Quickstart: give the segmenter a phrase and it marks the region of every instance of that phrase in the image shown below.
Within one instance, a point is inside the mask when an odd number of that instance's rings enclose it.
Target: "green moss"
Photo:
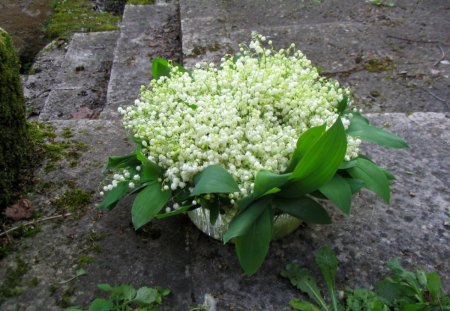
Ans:
[[[10,268],[12,267],[7,268],[5,276],[3,281],[0,285],[0,304],[8,298],[13,297],[19,294],[23,291],[22,280],[23,276],[29,271],[30,267],[26,262],[19,258],[16,258],[16,268]]]
[[[62,137],[66,138],[70,138],[74,135],[73,134],[70,128],[64,128],[63,130]]]
[[[54,206],[63,211],[67,211],[77,218],[79,218],[84,215],[88,204],[92,201],[92,194],[78,188],[66,191],[63,195],[56,199],[52,202]]]
[[[78,261],[78,265],[81,266],[85,266],[93,262],[94,260],[95,259],[91,256],[83,255],[79,257]]]
[[[75,292],[75,289],[72,287],[70,287],[64,291],[60,299],[57,304],[61,307],[66,308],[70,306],[71,304],[72,299]]]
[[[16,198],[22,187],[29,176],[29,169],[30,165],[31,151],[25,116],[25,107],[24,100],[19,72],[20,65],[11,38],[4,30],[0,28],[0,190],[0,211],[13,202]]]
[[[127,3],[128,4],[141,5],[154,4],[155,1],[153,0],[128,0]]]
[[[68,1],[64,0],[54,0],[52,4],[53,12],[46,26],[47,35],[52,38],[60,37],[65,39],[69,38],[72,33],[77,32],[87,32],[104,31],[117,30],[118,28],[117,24],[120,20],[120,17],[104,12],[98,12],[94,10],[92,2],[88,0],[72,0]]]
[[[380,72],[387,71],[395,69],[395,66],[393,62],[390,58],[386,57],[385,58],[377,59],[371,59],[367,61],[364,67],[368,72]]]

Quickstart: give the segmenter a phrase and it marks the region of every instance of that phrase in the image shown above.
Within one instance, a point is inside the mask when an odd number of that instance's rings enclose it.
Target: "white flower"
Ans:
[[[194,176],[210,165],[219,164],[226,168],[238,183],[241,191],[229,198],[236,200],[252,192],[256,173],[262,169],[281,173],[287,168],[299,136],[310,128],[324,124],[330,127],[338,117],[337,105],[350,91],[341,88],[337,82],[321,78],[316,70],[300,51],[295,51],[295,43],[286,50],[276,51],[263,45],[264,37],[252,32],[252,40],[248,47],[241,45],[241,55],[237,60],[230,55],[223,57],[221,65],[217,67],[212,64],[197,64],[191,74],[181,72],[175,67],[171,67],[171,76],[151,81],[150,87],[141,89],[140,97],[133,106],[124,109],[123,120],[125,128],[131,130],[136,138],[142,140],[143,152],[148,159],[155,162],[166,171],[160,181],[164,183],[163,190],[192,188]],[[352,159],[358,155],[360,141],[349,136],[346,160]],[[348,127],[350,120],[342,117],[344,126]],[[123,172],[123,177],[130,178],[129,172]]]
[[[135,184],[133,182],[129,182],[128,186],[129,186],[130,189],[134,189],[135,188]]]

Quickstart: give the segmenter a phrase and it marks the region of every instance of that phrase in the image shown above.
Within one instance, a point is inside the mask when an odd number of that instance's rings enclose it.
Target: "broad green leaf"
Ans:
[[[288,264],[285,269],[281,272],[281,276],[289,279],[292,285],[308,295],[314,302],[322,308],[322,310],[329,311],[328,307],[325,301],[322,296],[315,279],[311,272],[307,268],[302,268],[295,264]]]
[[[234,217],[230,223],[227,231],[224,235],[223,239],[225,244],[226,243],[233,238],[246,234],[246,233],[259,217],[269,206],[270,202],[270,198],[264,197],[254,202],[247,208],[241,211],[238,215]]]
[[[140,164],[139,160],[136,157],[135,153],[133,153],[128,155],[122,156],[112,156],[108,158],[108,162],[106,164],[103,168],[103,172],[104,172],[109,169],[114,169],[130,167],[134,167]]]
[[[207,167],[202,171],[197,179],[196,178],[195,186],[191,194],[193,196],[210,193],[226,193],[239,192],[239,188],[236,182],[231,175],[226,169],[219,165],[212,165]]]
[[[330,181],[318,189],[321,193],[338,207],[345,215],[349,215],[351,206],[352,196],[352,191],[350,186],[346,179],[337,174],[336,173]]]
[[[298,139],[296,148],[293,154],[289,164],[285,172],[291,172],[297,165],[308,149],[312,147],[317,140],[324,134],[326,129],[325,123],[324,125],[311,128],[304,132]]]
[[[379,282],[378,282],[375,288],[375,292],[390,304],[394,303],[396,301],[400,300],[406,301],[404,300],[409,300],[412,302],[416,299],[414,298],[415,292],[411,287],[404,284],[387,279],[385,279]]]
[[[74,306],[63,309],[63,311],[82,311],[84,310],[79,307],[72,307]]]
[[[401,138],[383,129],[377,127],[371,126],[366,118],[359,113],[355,112],[353,115],[351,122],[347,130],[347,133],[352,136],[365,140],[376,143],[383,146],[394,148],[409,148],[408,144]]]
[[[426,287],[430,294],[434,303],[439,303],[442,295],[442,288],[440,279],[437,273],[436,272],[432,272],[427,274],[427,283]]]
[[[160,77],[165,76],[169,76],[170,74],[170,65],[168,61],[168,60],[161,58],[153,58],[152,63],[152,79],[158,80]]]
[[[337,295],[336,290],[336,279],[335,279],[338,263],[335,255],[332,249],[328,247],[322,247],[317,251],[315,253],[315,261],[319,268],[323,276],[327,286],[332,303],[334,311],[338,311]]]
[[[114,288],[112,297],[123,300],[130,301],[136,296],[136,289],[132,286],[127,284],[123,284]]]
[[[346,94],[341,101],[337,104],[337,112],[342,115],[345,111],[348,105],[349,99],[349,98]]]
[[[279,174],[275,173],[265,170],[260,170],[257,174],[255,180],[253,194],[257,197],[265,194],[269,191],[275,188],[279,188],[285,184],[288,181],[291,174]]]
[[[401,307],[401,311],[429,311],[433,310],[440,311],[444,309],[431,309],[429,304],[425,303],[416,303],[412,304],[402,304]]]
[[[104,197],[102,201],[99,206],[100,208],[105,209],[109,209],[113,208],[116,203],[126,194],[129,189],[128,182],[119,182],[117,186],[111,190],[105,192]]]
[[[320,311],[320,310],[317,306],[306,301],[301,301],[295,298],[290,301],[290,306],[296,310],[305,311]]]
[[[420,285],[414,273],[407,270],[402,267],[397,257],[389,260],[387,266],[388,264],[389,269],[393,272],[395,278],[405,281],[413,288],[419,293],[421,291],[420,289]]]
[[[114,288],[109,284],[105,283],[102,283],[97,285],[98,288],[105,292],[109,292],[108,293],[112,292]]]
[[[165,191],[161,190],[161,184],[157,182],[150,184],[145,188],[139,192],[135,199],[133,203],[132,210],[132,222],[135,229],[136,230],[151,221],[160,211],[164,207],[168,201],[171,195],[171,191]]]
[[[151,161],[142,153],[142,149],[139,145],[136,149],[136,155],[137,159],[141,162],[141,170],[140,175],[143,181],[144,180],[156,180],[162,176],[163,174],[163,169],[157,165],[157,164],[152,161]]]
[[[181,207],[175,210],[165,213],[158,214],[154,217],[157,219],[162,219],[177,215],[186,213],[188,211],[192,209],[193,205],[184,205],[186,206],[181,206]]]
[[[262,264],[268,252],[270,243],[272,236],[272,224],[273,216],[270,209],[266,208],[264,211],[249,228],[244,235],[236,237],[235,246],[236,251],[240,264],[246,275],[253,275],[259,268]]]
[[[294,170],[290,178],[294,183],[286,188],[294,192],[296,196],[312,192],[323,185],[331,179],[344,159],[347,147],[347,141],[344,127],[340,118],[338,118],[331,128],[327,131],[317,140],[313,146],[308,149]]]
[[[352,194],[359,192],[364,186],[365,184],[362,180],[358,179],[350,178],[346,178],[346,180],[349,185],[351,189]]]
[[[366,188],[372,191],[378,195],[388,204],[390,200],[390,193],[389,182],[383,169],[382,169],[372,162],[362,158],[357,158],[358,165],[354,167],[348,169],[347,172],[355,179],[359,179],[363,181]]]
[[[316,201],[308,197],[305,196],[297,198],[287,198],[275,197],[274,202],[275,206],[283,212],[300,219],[308,223],[327,224],[331,224],[331,218],[323,207]]]
[[[114,306],[113,302],[112,302],[109,300],[98,298],[97,297],[90,305],[88,311],[108,311],[113,310]]]
[[[339,167],[338,169],[340,170],[344,170],[357,165],[357,161],[356,160],[352,160],[350,161],[343,161]]]
[[[158,295],[158,291],[154,288],[142,287],[143,288],[139,288],[134,299],[134,301],[135,301],[142,304],[150,304],[154,303],[157,299]]]
[[[210,214],[210,224],[213,225],[214,225],[219,215],[220,209],[219,201],[215,199],[210,201],[205,199],[200,200],[202,208],[208,209]]]

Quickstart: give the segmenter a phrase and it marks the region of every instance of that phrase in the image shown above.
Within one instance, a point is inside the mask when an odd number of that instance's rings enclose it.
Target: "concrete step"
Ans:
[[[350,86],[360,107],[368,111],[377,112],[404,112],[425,111],[444,112],[449,110],[450,86],[450,65],[445,60],[445,27],[434,22],[423,22],[423,27],[416,23],[424,18],[419,13],[428,17],[428,21],[438,19],[443,13],[438,8],[445,9],[445,1],[438,1],[432,11],[421,5],[416,6],[406,2],[396,3],[396,9],[382,9],[363,1],[351,0],[352,10],[348,10],[350,3],[335,0],[331,1],[300,1],[293,0],[269,2],[262,0],[253,1],[187,0],[180,0],[180,14],[182,31],[184,64],[190,68],[198,61],[218,62],[224,54],[237,52],[238,44],[242,42],[249,43],[251,31],[257,31],[271,39],[277,49],[287,47],[292,42],[310,58],[316,66],[320,67],[325,75],[336,78],[341,82]],[[388,64],[374,69],[370,67],[370,62],[382,63],[388,59]],[[411,11],[407,18],[403,18],[401,24],[398,20],[405,11]]]
[[[114,119],[119,118],[117,111],[118,107],[132,104],[137,97],[141,86],[148,84],[151,78],[151,60],[155,57],[162,57],[178,61],[180,57],[180,47],[177,8],[170,4],[162,3],[159,5],[126,5],[122,21],[120,27],[120,35],[114,53],[114,57],[110,80],[108,87],[107,98],[107,104],[104,108],[101,114],[101,118],[106,119]]]
[[[42,110],[53,86],[58,84],[57,76],[65,56],[67,44],[63,41],[55,40],[48,44],[36,57],[28,76],[25,76],[23,82],[23,89],[27,110],[27,114],[30,119],[37,119]]]
[[[386,260],[397,256],[408,269],[423,268],[428,271],[438,271],[446,290],[450,290],[450,262],[447,257],[450,251],[448,222],[450,144],[450,119],[444,113],[426,113],[419,112],[408,115],[401,113],[369,114],[371,122],[385,126],[408,141],[410,149],[394,150],[365,145],[364,151],[378,163],[392,171],[397,178],[392,187],[391,205],[387,205],[366,190],[354,198],[351,217],[333,212],[333,225],[310,225],[300,228],[290,236],[272,243],[268,257],[259,272],[250,278],[244,276],[238,264],[232,245],[225,245],[202,234],[183,216],[154,222],[136,234],[130,223],[131,200],[125,200],[112,211],[102,215],[95,207],[102,177],[100,169],[108,155],[122,155],[134,149],[119,122],[110,120],[59,120],[51,122],[60,141],[84,147],[76,163],[63,157],[54,164],[57,169],[49,172],[44,165],[37,174],[37,186],[46,184],[46,190],[31,198],[34,205],[45,216],[62,213],[52,205],[65,191],[79,188],[95,195],[80,220],[71,218],[58,222],[43,223],[39,234],[22,240],[17,251],[5,260],[10,264],[0,265],[0,277],[16,258],[24,259],[32,267],[23,277],[24,282],[37,278],[39,286],[26,288],[22,293],[7,300],[2,306],[2,310],[32,309],[59,310],[60,298],[66,290],[72,289],[71,305],[87,306],[92,299],[98,283],[120,284],[131,283],[135,286],[162,286],[171,289],[172,295],[166,298],[161,310],[186,310],[201,303],[206,293],[216,298],[218,310],[282,310],[287,307],[291,298],[300,294],[287,281],[279,277],[280,270],[287,264],[294,261],[309,268],[314,267],[313,252],[323,245],[332,245],[340,262],[337,278],[338,288],[373,285],[386,270]],[[50,291],[54,283],[72,277],[78,268],[81,256],[92,256],[92,262],[84,267],[89,273],[75,282],[58,286],[56,290]]]
[[[96,118],[105,104],[106,98],[106,89],[109,78],[113,55],[113,50],[119,34],[116,30],[109,32],[79,33],[74,34],[69,44],[67,52],[62,63],[61,68],[57,76],[59,83],[53,87],[47,99],[44,107],[39,117],[40,120],[71,119]]]

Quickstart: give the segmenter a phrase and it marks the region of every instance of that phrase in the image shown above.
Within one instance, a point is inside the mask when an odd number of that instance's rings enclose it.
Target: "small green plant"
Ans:
[[[450,311],[450,299],[443,291],[439,277],[436,272],[427,273],[421,270],[413,273],[403,268],[397,259],[392,259],[387,263],[392,273],[376,284],[374,291],[363,289],[346,290],[343,301],[338,301],[335,276],[338,264],[335,254],[329,247],[321,247],[315,254],[315,261],[321,272],[327,286],[331,304],[324,298],[312,273],[306,268],[293,264],[288,264],[280,274],[284,277],[289,279],[291,284],[306,294],[313,302],[296,299],[292,299],[290,304],[295,310],[310,311],[336,311],[341,310],[354,311]]]
[[[388,7],[395,7],[395,3],[391,2],[387,2],[383,0],[370,0],[370,3],[374,5],[379,7],[383,6]]]
[[[109,298],[106,299],[102,298],[97,298],[90,303],[88,310],[117,311],[139,310],[137,311],[156,311],[158,310],[157,306],[161,304],[164,297],[170,294],[170,290],[158,287],[152,288],[146,287],[142,287],[136,290],[133,286],[124,284],[114,287],[108,284],[99,284],[98,288],[109,294]],[[79,307],[69,307],[63,311],[84,311]]]

